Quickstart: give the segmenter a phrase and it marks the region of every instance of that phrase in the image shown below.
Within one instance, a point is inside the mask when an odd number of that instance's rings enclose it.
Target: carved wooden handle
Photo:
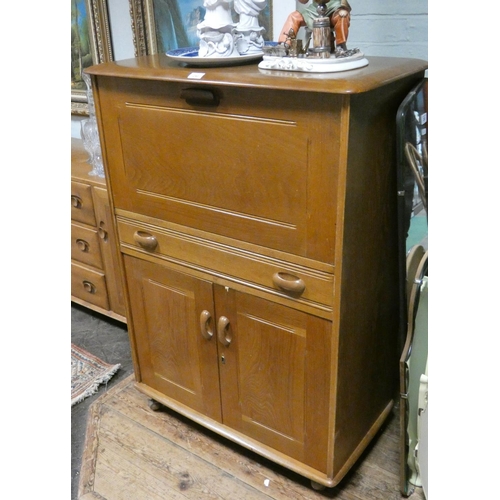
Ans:
[[[108,234],[106,230],[102,227],[104,224],[101,220],[100,225],[100,226],[97,230],[99,236],[103,241],[107,241],[108,237]]]
[[[78,239],[77,238],[76,243],[79,249],[83,252],[88,252],[89,248],[89,243],[86,241],[82,239]]]
[[[229,346],[231,342],[231,337],[226,335],[226,333],[229,327],[230,323],[228,318],[222,315],[219,319],[218,323],[217,328],[218,339],[221,344],[225,346]]]
[[[75,195],[71,195],[71,202],[73,207],[79,209],[81,208],[82,204],[82,199],[79,197]]]
[[[83,282],[84,289],[88,292],[92,294],[95,294],[96,290],[96,288],[94,284],[89,281],[85,280]]]
[[[300,278],[289,273],[283,272],[278,272],[273,275],[273,282],[275,286],[287,292],[295,294],[301,294],[305,289],[305,282]]]
[[[136,243],[143,248],[148,251],[154,251],[156,248],[158,243],[155,237],[149,233],[142,231],[136,231],[133,236]]]
[[[202,337],[206,339],[206,340],[210,340],[213,336],[213,332],[210,325],[211,315],[209,311],[205,310],[203,310],[200,315],[200,329]]]

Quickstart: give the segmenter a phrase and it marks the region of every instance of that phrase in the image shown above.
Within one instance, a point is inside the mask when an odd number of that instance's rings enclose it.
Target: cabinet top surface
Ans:
[[[157,54],[96,65],[86,70],[90,75],[165,81],[245,87],[259,87],[286,90],[296,90],[342,94],[353,94],[365,92],[415,74],[424,72],[427,68],[427,62],[419,59],[382,57],[368,57],[369,65],[363,68],[334,73],[308,73],[268,70],[259,69],[257,64],[247,64],[239,66],[221,67],[188,67],[162,54]]]

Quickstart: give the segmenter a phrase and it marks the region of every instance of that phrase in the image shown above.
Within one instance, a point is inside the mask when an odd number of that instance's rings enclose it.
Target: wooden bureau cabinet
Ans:
[[[93,169],[87,161],[88,156],[80,139],[72,138],[71,222],[71,287],[72,301],[120,321],[126,322],[125,301],[122,282],[120,278],[120,267],[118,263],[112,217],[105,180],[88,174]]]
[[[398,280],[395,145],[396,109],[414,84],[425,75],[425,61],[372,57],[368,67],[339,74],[314,75],[263,71],[252,65],[223,68],[186,68],[157,55],[99,65],[91,68],[98,120],[129,310],[128,321],[138,388],[147,395],[214,431],[325,486],[333,486],[339,482],[377,432],[390,411],[398,380]]]

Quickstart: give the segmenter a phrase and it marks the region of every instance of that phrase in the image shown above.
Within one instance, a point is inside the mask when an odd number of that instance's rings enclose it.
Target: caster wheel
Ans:
[[[158,402],[152,399],[150,399],[148,405],[149,403],[149,406],[152,411],[156,411],[160,410],[161,406],[162,406],[161,403]]]
[[[319,491],[323,491],[326,487],[323,485],[312,480],[311,481],[311,486],[314,490]]]

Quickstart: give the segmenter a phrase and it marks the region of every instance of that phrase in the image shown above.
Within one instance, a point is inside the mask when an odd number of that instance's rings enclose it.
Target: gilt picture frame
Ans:
[[[88,115],[88,107],[86,87],[82,77],[82,72],[88,67],[92,65],[113,60],[112,42],[110,30],[107,0],[71,0],[71,113],[77,115]]]
[[[178,48],[197,46],[196,33],[196,25],[203,20],[204,16],[203,0],[129,0],[130,10],[132,21],[133,40],[136,56],[161,53]],[[260,25],[265,28],[264,40],[272,40],[272,0],[268,0],[266,8],[262,11],[259,21]],[[237,15],[233,12],[233,19],[237,19]]]

